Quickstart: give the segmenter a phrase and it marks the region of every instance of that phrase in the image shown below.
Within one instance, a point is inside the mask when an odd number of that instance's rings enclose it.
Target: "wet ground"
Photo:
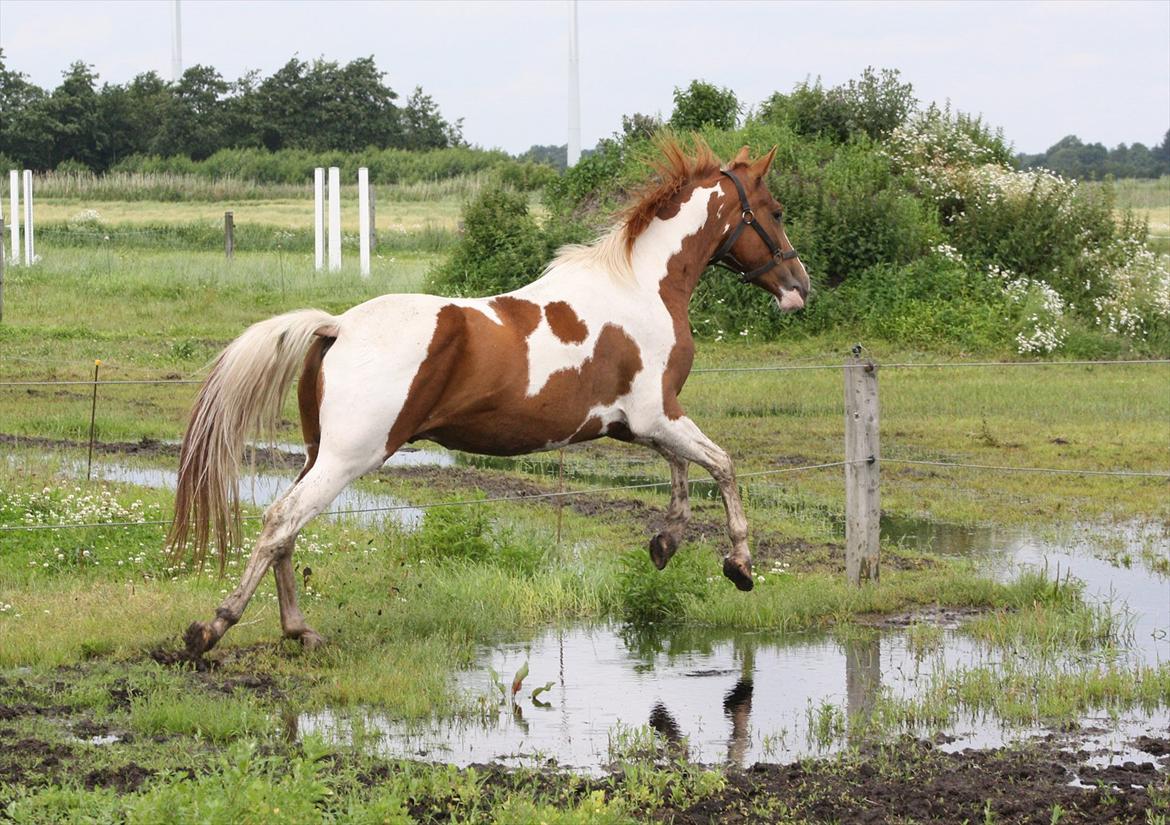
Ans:
[[[417,727],[370,713],[358,714],[363,737],[377,732],[375,748],[382,755],[416,757],[464,765],[496,761],[511,765],[555,764],[599,774],[628,748],[638,747],[638,732],[648,726],[696,762],[744,767],[757,762],[782,762],[834,752],[849,740],[850,727],[864,720],[881,698],[912,699],[921,695],[939,673],[977,664],[999,669],[1016,652],[990,650],[960,630],[966,615],[950,611],[920,611],[910,616],[882,618],[873,631],[841,642],[829,634],[725,633],[695,629],[659,633],[612,626],[582,626],[548,631],[534,638],[482,649],[475,667],[459,676],[461,690],[481,709],[478,718]],[[1088,527],[1045,539],[1021,533],[892,520],[883,524],[887,540],[928,545],[936,552],[973,558],[1006,580],[1023,568],[1043,569],[1052,577],[1084,580],[1086,598],[1107,603],[1125,618],[1130,631],[1108,655],[1119,667],[1170,661],[1170,578],[1131,558],[1128,566],[1098,556],[1102,538]],[[1072,731],[1012,727],[992,718],[967,715],[940,729],[917,729],[917,736],[940,736],[941,751],[996,747],[1042,738],[1069,755],[1067,761],[1097,768],[1129,762],[1156,763],[1159,755],[1133,743],[1170,734],[1170,711],[1101,712],[1080,718]],[[355,715],[324,712],[302,716],[300,730],[349,742]],[[1165,548],[1163,527],[1132,528],[1112,537],[1112,546]],[[501,701],[501,687],[527,662],[529,673],[517,705]],[[909,627],[925,623],[943,628],[941,636],[927,651],[914,641]],[[1075,668],[1083,652],[1069,653],[1062,665]],[[530,690],[548,683],[551,687],[534,698]]]

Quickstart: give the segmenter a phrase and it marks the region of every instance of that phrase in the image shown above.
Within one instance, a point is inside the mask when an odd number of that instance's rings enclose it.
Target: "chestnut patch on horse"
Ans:
[[[544,309],[545,316],[553,333],[562,341],[567,344],[579,344],[584,342],[588,335],[588,327],[578,316],[569,304],[563,301],[555,301],[546,305]]]
[[[320,420],[320,407],[324,392],[324,374],[322,368],[323,358],[336,339],[332,337],[323,337],[319,332],[306,353],[303,367],[297,389],[298,403],[303,437],[306,448],[306,462],[297,478],[297,482],[309,471],[315,462],[319,449],[321,435]]]
[[[525,300],[509,296],[501,296],[493,299],[489,304],[500,317],[506,327],[511,327],[521,336],[525,338],[533,332],[540,323],[541,315],[541,309],[539,305]]]
[[[440,311],[434,336],[387,441],[388,450],[410,440],[429,439],[450,448],[496,455],[514,455],[545,448],[548,444],[594,439],[603,434],[602,421],[589,413],[596,407],[609,405],[630,392],[635,377],[643,368],[641,353],[633,339],[622,329],[610,323],[603,327],[589,357],[578,367],[555,371],[537,395],[527,396],[527,336],[518,335],[524,328],[501,327],[473,308],[448,305]],[[530,308],[540,311],[539,306],[521,299],[494,299],[493,309],[534,328]]]

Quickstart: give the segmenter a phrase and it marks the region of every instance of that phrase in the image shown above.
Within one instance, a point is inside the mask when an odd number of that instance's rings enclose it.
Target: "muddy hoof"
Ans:
[[[650,540],[649,545],[650,558],[658,570],[663,570],[678,548],[678,541],[663,533],[659,533]]]
[[[752,590],[754,585],[751,571],[750,562],[739,562],[728,557],[724,559],[723,570],[724,575],[732,581],[739,590],[747,592]]]
[[[327,642],[319,633],[307,628],[300,636],[300,640],[303,650],[310,651],[320,648]]]
[[[188,655],[195,660],[214,645],[211,628],[207,624],[196,621],[188,627],[184,635],[184,640]]]

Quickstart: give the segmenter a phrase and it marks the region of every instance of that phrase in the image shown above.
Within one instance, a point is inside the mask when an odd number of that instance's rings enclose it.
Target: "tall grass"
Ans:
[[[48,171],[34,175],[34,192],[37,197],[95,201],[225,202],[247,200],[307,199],[313,198],[312,173],[302,182],[267,182],[230,175],[214,177],[188,172],[160,171],[115,171],[101,175],[90,172],[64,171]],[[382,182],[374,179],[377,200],[403,202],[430,201],[453,198],[462,200],[477,194],[491,178],[490,172],[478,171],[452,177],[414,180],[406,182]],[[356,184],[342,185],[343,198],[356,198]]]

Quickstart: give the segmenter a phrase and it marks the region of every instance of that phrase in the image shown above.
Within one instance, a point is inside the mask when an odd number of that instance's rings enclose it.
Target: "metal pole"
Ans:
[[[846,572],[849,582],[855,585],[879,579],[880,501],[879,476],[880,451],[879,446],[879,417],[877,364],[860,359],[860,349],[855,349],[854,355],[847,359],[845,370],[845,459]]]
[[[172,39],[172,81],[178,83],[182,76],[182,62],[181,45],[182,41],[181,32],[181,17],[180,0],[172,0],[172,20],[173,24]]]
[[[568,111],[567,166],[572,167],[579,161],[581,152],[580,117],[580,99],[577,2],[572,0],[570,12],[569,44]]]
[[[330,167],[328,180],[329,192],[328,196],[329,226],[328,246],[329,250],[329,271],[338,271],[341,267],[341,215],[340,192],[340,167]]]
[[[370,222],[369,199],[369,179],[368,168],[362,166],[358,171],[358,200],[359,222],[359,262],[360,274],[364,277],[370,277]]]
[[[4,224],[4,217],[0,213],[0,324],[3,320],[4,298],[4,280],[5,258],[4,248],[2,243]]]

